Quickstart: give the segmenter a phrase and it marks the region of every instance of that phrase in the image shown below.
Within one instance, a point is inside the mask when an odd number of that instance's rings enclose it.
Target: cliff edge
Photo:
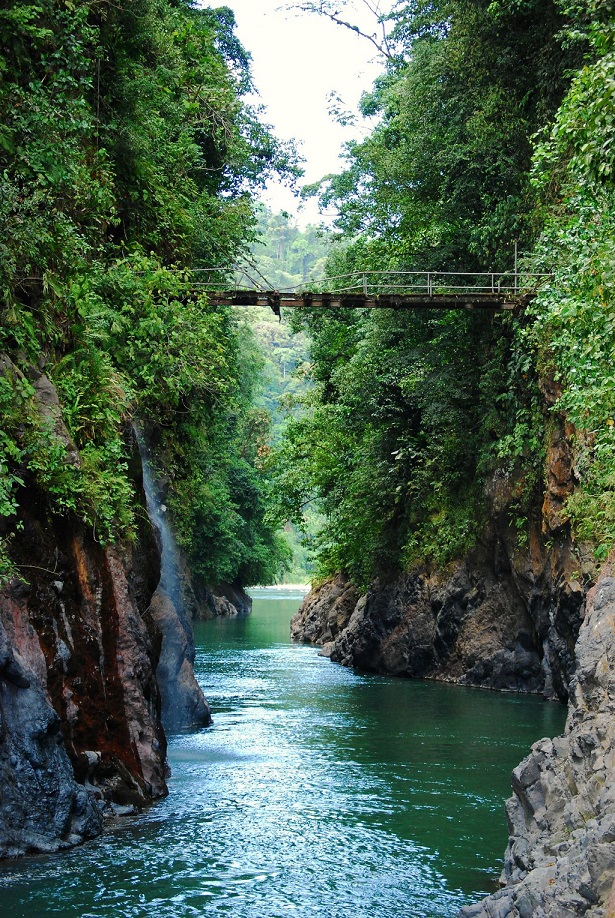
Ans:
[[[611,918],[615,913],[615,787],[612,781],[615,763],[615,579],[611,576],[602,578],[588,597],[587,609],[577,642],[575,671],[571,684],[569,711],[564,736],[541,740],[533,746],[530,754],[513,772],[513,794],[506,807],[510,835],[502,879],[506,888],[475,905],[461,910],[460,918],[539,918],[543,916],[562,918],[585,915],[589,918]]]
[[[563,507],[575,484],[569,429],[562,418],[547,455],[546,489],[522,541],[509,513],[517,485],[514,476],[495,475],[485,486],[486,524],[474,549],[463,558],[443,569],[419,565],[408,571],[375,580],[362,594],[341,574],[319,586],[307,596],[291,624],[292,639],[318,644],[332,661],[366,670],[403,676],[429,678],[491,689],[537,693],[566,702],[575,663],[574,649],[584,612],[586,589],[583,583],[593,567],[591,558],[584,558],[584,547],[573,543]]]

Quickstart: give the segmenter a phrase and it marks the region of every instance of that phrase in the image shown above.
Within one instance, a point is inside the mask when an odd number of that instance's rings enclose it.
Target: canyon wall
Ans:
[[[168,727],[182,729],[210,723],[209,709],[193,674],[194,648],[191,619],[196,610],[188,604],[190,576],[181,558],[183,589],[173,596],[161,577],[161,568],[169,564],[158,527],[149,523],[145,511],[137,515],[137,535],[130,543],[106,546],[71,513],[51,514],[46,496],[27,475],[19,496],[19,521],[13,531],[0,533],[7,539],[16,574],[0,591],[0,857],[61,850],[101,833],[104,816],[121,815],[167,794],[166,738],[160,715]],[[48,377],[32,369],[37,408],[66,446],[70,463],[79,464],[80,457],[64,425],[56,391]],[[139,491],[141,465],[136,449],[132,458],[133,475]],[[5,358],[0,369],[20,372]]]
[[[516,526],[511,522],[510,507],[518,484],[512,476],[494,476],[486,489],[487,523],[477,546],[464,558],[442,570],[421,566],[396,576],[376,581],[362,595],[340,575],[310,593],[290,625],[293,639],[319,644],[332,661],[366,670],[404,676],[430,678],[486,688],[539,693],[566,701],[574,668],[574,648],[584,610],[585,594],[584,577],[593,568],[591,558],[572,542],[562,505],[575,483],[567,429],[562,420],[548,454],[548,482],[542,505],[527,525],[526,539],[520,541]]]
[[[0,593],[0,773],[0,856],[55,851],[100,833],[103,812],[123,812],[126,807],[146,804],[166,793],[166,742],[159,715],[160,699],[154,674],[159,638],[147,608],[157,581],[157,552],[147,552],[146,530],[137,548],[102,548],[76,520],[49,516],[43,499],[28,490],[21,499],[21,528],[13,539],[12,554],[24,579],[14,578]]]
[[[441,571],[421,567],[389,579],[376,581],[362,594],[340,574],[312,591],[291,623],[292,638],[317,644],[332,661],[370,671],[448,681],[476,687],[538,693],[570,704],[564,736],[539,741],[512,775],[513,795],[505,807],[510,832],[500,892],[460,912],[462,918],[570,918],[584,914],[595,918],[615,918],[615,789],[611,781],[615,767],[615,580],[607,563],[598,578],[590,547],[573,543],[563,506],[576,484],[569,429],[561,418],[548,450],[545,492],[533,518],[528,521],[527,539],[520,539],[509,514],[516,487],[513,477],[495,476],[487,486],[488,523],[479,544],[462,560]]]
[[[476,905],[462,909],[461,918],[539,918],[543,916],[562,918],[584,915],[590,918],[613,918],[615,913],[615,786],[612,781],[615,767],[615,580],[612,576],[604,576],[588,594],[586,611],[576,648],[576,667],[570,687],[569,711],[564,736],[535,742],[530,754],[513,772],[513,794],[506,806],[509,834],[502,880],[505,888]]]
[[[164,727],[168,733],[210,725],[212,721],[210,709],[194,674],[195,651],[192,622],[197,619],[207,619],[220,616],[232,617],[251,612],[251,600],[242,590],[224,584],[216,588],[215,593],[198,578],[193,576],[185,554],[179,547],[169,519],[165,502],[169,481],[161,481],[155,474],[152,462],[151,431],[144,431],[136,424],[133,429],[138,448],[142,481],[148,514],[157,544],[161,562],[159,580],[148,609],[160,635],[160,650],[156,670],[156,677],[161,695],[161,714]]]

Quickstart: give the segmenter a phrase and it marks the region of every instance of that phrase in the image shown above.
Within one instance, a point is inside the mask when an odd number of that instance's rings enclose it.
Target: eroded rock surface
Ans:
[[[103,815],[145,804],[166,793],[166,740],[160,722],[160,699],[154,673],[160,639],[147,609],[160,574],[159,557],[150,527],[143,520],[135,545],[104,548],[73,515],[52,515],[45,496],[26,476],[19,494],[19,524],[10,541],[10,553],[20,575],[0,590],[0,857],[61,850],[100,833]],[[66,449],[67,463],[78,466],[81,459],[63,422],[57,394],[49,379],[32,366],[30,374],[36,410]],[[1,358],[0,373],[21,374],[7,358]]]
[[[100,832],[102,809],[116,805],[141,805],[165,794],[166,741],[159,722],[159,697],[154,675],[155,650],[146,615],[146,591],[132,551],[100,548],[77,522],[41,516],[41,508],[22,501],[22,529],[14,540],[13,550],[27,582],[15,580],[0,592],[0,696],[2,700],[0,818],[0,853],[6,855],[56,850]]]
[[[60,720],[41,684],[41,675],[45,669],[44,656],[34,633],[27,629],[18,643],[15,638],[22,623],[17,614],[9,623],[10,635],[0,620],[0,858],[36,852],[54,852],[96,836],[102,829],[102,812],[94,797],[75,781],[73,769],[64,745]],[[24,653],[17,650],[17,642]]]
[[[561,617],[566,626],[563,634],[558,630],[557,616],[542,618],[519,590],[511,569],[504,569],[483,553],[476,552],[445,574],[416,570],[389,582],[377,581],[360,597],[354,587],[339,576],[308,595],[291,624],[292,638],[323,646],[323,653],[333,661],[367,670],[411,677],[425,677],[500,690],[543,692],[548,697],[566,698],[574,659],[567,637],[574,641],[574,620],[580,620],[585,595],[562,586],[553,604],[557,609],[569,604]]]
[[[513,772],[513,795],[506,804],[510,836],[502,879],[507,885],[500,892],[460,912],[462,918],[527,918],[587,916],[591,918],[613,918],[615,898],[611,893],[615,876],[615,661],[615,578],[605,576],[588,598],[587,613],[580,630],[568,717],[564,735],[553,740],[544,739],[534,745],[530,754]]]
[[[156,674],[162,700],[162,720],[167,733],[211,725],[212,721],[210,707],[197,681],[194,671],[195,654],[193,622],[218,617],[235,617],[248,614],[251,609],[251,600],[241,589],[227,585],[218,586],[215,593],[208,587],[192,577],[183,553],[174,545],[171,557],[163,558],[163,575],[150,604],[150,612],[161,636],[160,654]],[[166,550],[163,542],[160,549]]]
[[[292,624],[292,638],[318,644],[333,661],[371,671],[414,677],[425,677],[494,689],[540,693],[566,702],[574,667],[574,648],[584,610],[585,592],[578,579],[584,569],[577,547],[574,551],[562,506],[574,485],[568,429],[562,420],[547,456],[548,484],[540,513],[529,522],[525,545],[519,542],[517,529],[511,525],[510,510],[516,487],[514,476],[496,475],[485,486],[489,521],[480,544],[463,559],[441,571],[422,567],[388,580],[376,580],[362,597],[339,575],[308,595]]]
[[[323,653],[328,654],[332,650],[335,640],[347,626],[359,598],[359,594],[355,587],[339,575],[314,590],[307,595],[300,608],[291,621],[291,637],[296,640],[323,645]]]
[[[194,671],[195,650],[192,623],[176,596],[169,595],[163,587],[159,585],[152,599],[150,607],[151,615],[161,635],[161,649],[156,674],[162,701],[161,709],[164,726],[167,732],[175,732],[198,726],[208,726],[211,722],[210,708],[196,679]]]

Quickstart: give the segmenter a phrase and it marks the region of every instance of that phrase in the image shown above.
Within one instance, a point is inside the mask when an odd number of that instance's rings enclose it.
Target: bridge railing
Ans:
[[[499,294],[519,294],[533,292],[552,275],[508,272],[504,273],[490,272],[388,271],[371,271],[332,276],[324,280],[327,289],[341,293],[361,293],[368,295],[420,294],[429,296],[453,294],[482,294],[486,293]]]
[[[191,271],[195,279],[192,286],[214,292],[226,292],[234,290],[263,290],[274,289],[266,285],[268,281],[256,272],[243,267],[230,269],[221,267],[213,268],[196,268]]]
[[[330,292],[370,296],[385,295],[409,295],[413,294],[430,296],[464,294],[498,294],[521,295],[534,292],[553,275],[544,273],[516,272],[447,272],[433,271],[395,271],[377,270],[336,275],[316,280],[308,280],[298,285],[278,288],[278,293],[291,295],[306,292]],[[194,285],[211,292],[250,291],[271,291],[275,289],[256,268],[243,266],[231,271],[221,268],[193,269]]]

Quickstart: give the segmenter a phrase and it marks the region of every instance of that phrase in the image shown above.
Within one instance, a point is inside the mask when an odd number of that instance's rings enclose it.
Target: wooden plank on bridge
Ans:
[[[282,293],[275,291],[238,291],[212,292],[207,293],[210,303],[220,305],[269,307],[279,316],[281,308],[369,309],[417,310],[421,309],[510,311],[521,308],[532,298],[532,294],[516,295],[509,292],[494,293],[490,292],[445,293],[428,295],[423,293],[399,294],[378,294],[322,292]]]

